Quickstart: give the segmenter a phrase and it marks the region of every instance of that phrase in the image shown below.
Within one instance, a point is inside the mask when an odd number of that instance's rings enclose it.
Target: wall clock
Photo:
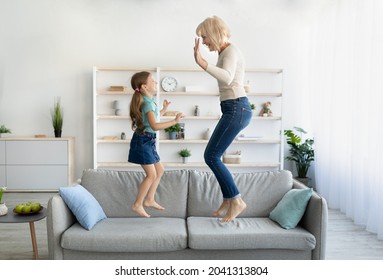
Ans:
[[[175,90],[177,86],[177,81],[174,77],[166,76],[168,77],[164,77],[161,83],[162,89],[167,92],[170,92]]]

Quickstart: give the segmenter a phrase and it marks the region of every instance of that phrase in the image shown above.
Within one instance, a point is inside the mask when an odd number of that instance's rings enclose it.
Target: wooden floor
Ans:
[[[333,260],[383,260],[383,240],[377,240],[376,235],[370,233],[366,231],[361,227],[354,225],[352,221],[336,210],[329,210],[329,218],[327,244],[326,259]],[[29,226],[28,222],[25,224],[0,224],[0,260],[29,260],[33,259],[33,254]],[[13,205],[29,201],[40,201],[45,208],[49,199],[54,193],[4,193],[3,200],[9,205]],[[34,223],[35,225],[37,241],[40,259],[48,259],[46,224],[46,219]]]

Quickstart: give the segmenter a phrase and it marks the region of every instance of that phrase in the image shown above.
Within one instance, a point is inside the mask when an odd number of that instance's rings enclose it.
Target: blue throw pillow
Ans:
[[[304,189],[292,189],[288,191],[274,209],[270,212],[269,218],[276,222],[281,226],[286,229],[290,229],[295,228],[301,219],[305,211],[312,194],[312,188],[306,188]]]
[[[106,218],[106,216],[102,208],[98,202],[91,193],[88,192],[83,186],[79,185],[67,187],[60,187],[59,192],[64,201],[75,216],[80,224],[86,229],[90,230],[100,221]]]

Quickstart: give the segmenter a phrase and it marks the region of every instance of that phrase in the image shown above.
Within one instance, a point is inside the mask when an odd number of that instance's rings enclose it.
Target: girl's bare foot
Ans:
[[[131,207],[132,210],[141,216],[149,218],[150,216],[145,210],[142,205],[139,205],[133,204]]]
[[[235,198],[230,201],[230,206],[226,214],[221,220],[221,222],[230,222],[233,220],[244,211],[247,206],[245,202],[240,198]]]
[[[145,200],[144,202],[144,206],[147,207],[162,211],[166,209],[160,205],[155,201],[153,200],[154,201]]]
[[[216,217],[221,216],[223,216],[229,208],[230,204],[230,201],[226,200],[224,200],[221,205],[217,211],[213,212],[212,216]]]

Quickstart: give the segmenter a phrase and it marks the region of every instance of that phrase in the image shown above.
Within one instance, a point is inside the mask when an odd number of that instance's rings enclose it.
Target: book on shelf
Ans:
[[[111,91],[126,91],[127,89],[127,87],[125,86],[110,86],[109,89]]]

